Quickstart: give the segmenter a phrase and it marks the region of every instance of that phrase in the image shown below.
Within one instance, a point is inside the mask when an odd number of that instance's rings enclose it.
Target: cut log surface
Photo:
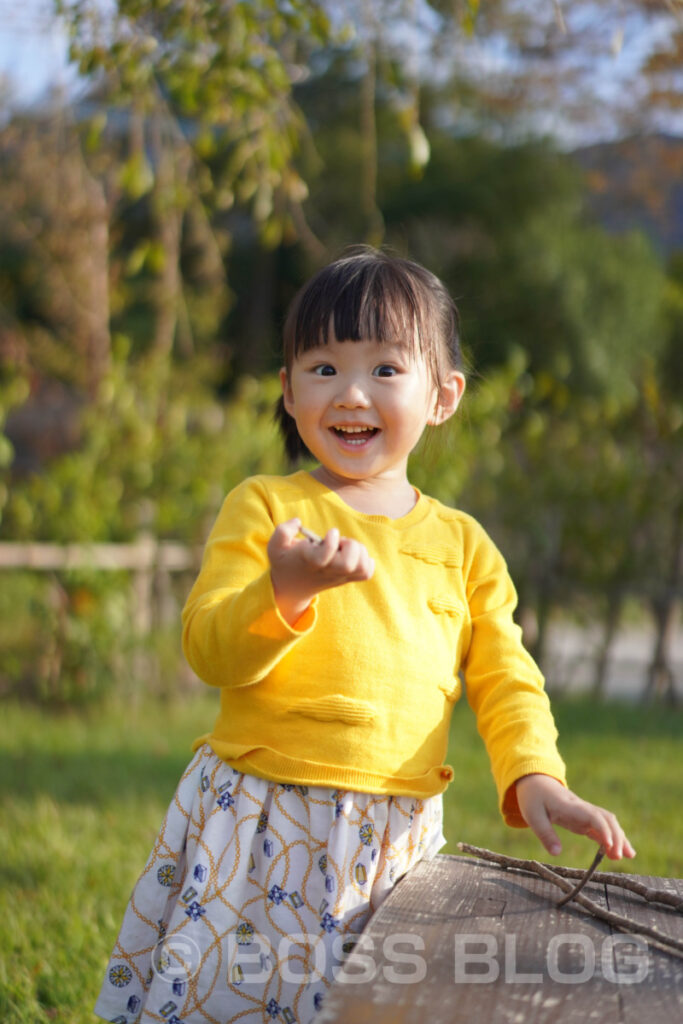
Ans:
[[[632,984],[624,993],[621,1020],[626,1024],[656,1024],[660,1021],[675,1024],[683,1020],[683,961],[651,947],[647,962],[648,972],[646,980],[641,984]],[[655,906],[639,899],[636,895],[612,886],[607,886],[607,906],[614,912],[654,927],[666,935],[683,939],[683,915],[674,911],[661,910]],[[663,888],[680,895],[683,891],[683,881],[679,880],[655,878],[641,878],[643,882],[654,887]],[[621,970],[619,957],[629,957],[629,947],[624,942],[623,951],[615,946],[615,967],[617,971]]]
[[[683,1020],[683,960],[657,948],[642,937],[624,934],[572,904],[556,907],[562,891],[546,880],[467,857],[441,855],[417,865],[395,888],[370,921],[316,1018],[316,1024],[476,1024],[671,1024]],[[649,904],[633,893],[591,880],[583,891],[597,903],[674,936],[683,937],[683,916],[675,910]],[[683,894],[683,880],[642,877],[642,882]]]

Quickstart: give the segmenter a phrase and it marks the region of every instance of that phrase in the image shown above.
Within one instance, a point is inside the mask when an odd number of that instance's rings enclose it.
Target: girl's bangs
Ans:
[[[304,352],[328,343],[331,338],[341,341],[372,340],[404,346],[413,354],[420,350],[427,356],[429,332],[424,331],[421,303],[410,282],[382,264],[360,268],[350,279],[342,274],[321,275],[317,282],[318,287],[312,287],[301,297],[290,331],[285,331],[286,355],[292,360]]]

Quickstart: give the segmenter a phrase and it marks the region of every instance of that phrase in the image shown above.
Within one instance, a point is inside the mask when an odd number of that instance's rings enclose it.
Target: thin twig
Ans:
[[[321,536],[320,538],[317,534],[303,526],[300,526],[299,531],[304,537],[312,543],[319,544],[323,542]]]
[[[602,907],[584,895],[579,894],[574,897],[575,901],[594,916],[625,932],[640,934],[647,937],[662,950],[683,959],[683,941],[663,933],[655,927],[642,924],[625,916],[617,914]],[[475,847],[459,842],[458,847],[464,852],[472,853],[505,868],[511,867],[532,872],[560,887],[566,893],[572,892],[572,885],[551,867],[534,860],[518,860],[481,848]]]
[[[661,889],[651,887],[628,876],[613,872],[602,872],[596,871],[592,877],[592,881],[603,884],[622,888],[635,893],[648,902],[663,904],[679,912],[683,912],[683,896]],[[468,844],[459,844],[460,848],[464,851],[481,857],[488,860],[501,859],[494,861],[504,867],[511,867],[523,870],[529,862],[509,857]],[[562,878],[577,879],[583,878],[585,873],[583,870],[564,866],[545,864]]]
[[[638,895],[647,902],[654,903],[659,903],[679,913],[683,912],[683,897],[673,892],[662,889],[651,887],[630,877],[614,872],[597,872],[592,876],[592,880],[601,884],[622,888]],[[581,870],[556,866],[552,868],[559,874],[567,878],[575,878],[580,876]]]
[[[560,31],[565,35],[567,34],[567,28],[563,12],[559,0],[554,0],[556,22]]]
[[[667,935],[654,926],[646,925],[602,907],[583,894],[579,894],[574,897],[574,901],[586,909],[594,916],[603,920],[622,931],[644,935],[665,951],[677,956],[683,959],[683,941]],[[566,890],[571,890],[570,884],[564,879],[556,875],[554,871],[537,862],[531,862],[537,864],[538,874],[557,885]]]
[[[600,846],[590,866],[575,886],[564,896],[558,901],[557,906],[561,907],[572,900],[579,893],[594,874],[599,864],[604,856],[604,850]]]

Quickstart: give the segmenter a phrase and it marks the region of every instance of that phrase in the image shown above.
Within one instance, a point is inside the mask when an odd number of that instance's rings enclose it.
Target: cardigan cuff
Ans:
[[[276,601],[270,571],[266,571],[250,585],[253,600],[257,606],[263,604],[265,608],[249,623],[248,630],[250,634],[274,640],[282,640],[295,639],[306,634],[314,627],[317,617],[317,606],[318,598],[317,594],[293,626],[282,615]]]

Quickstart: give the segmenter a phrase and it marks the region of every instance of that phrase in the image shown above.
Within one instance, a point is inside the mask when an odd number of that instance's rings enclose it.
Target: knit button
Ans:
[[[448,781],[452,781],[454,774],[453,769],[449,766],[445,766],[441,769],[440,774],[441,778]]]

